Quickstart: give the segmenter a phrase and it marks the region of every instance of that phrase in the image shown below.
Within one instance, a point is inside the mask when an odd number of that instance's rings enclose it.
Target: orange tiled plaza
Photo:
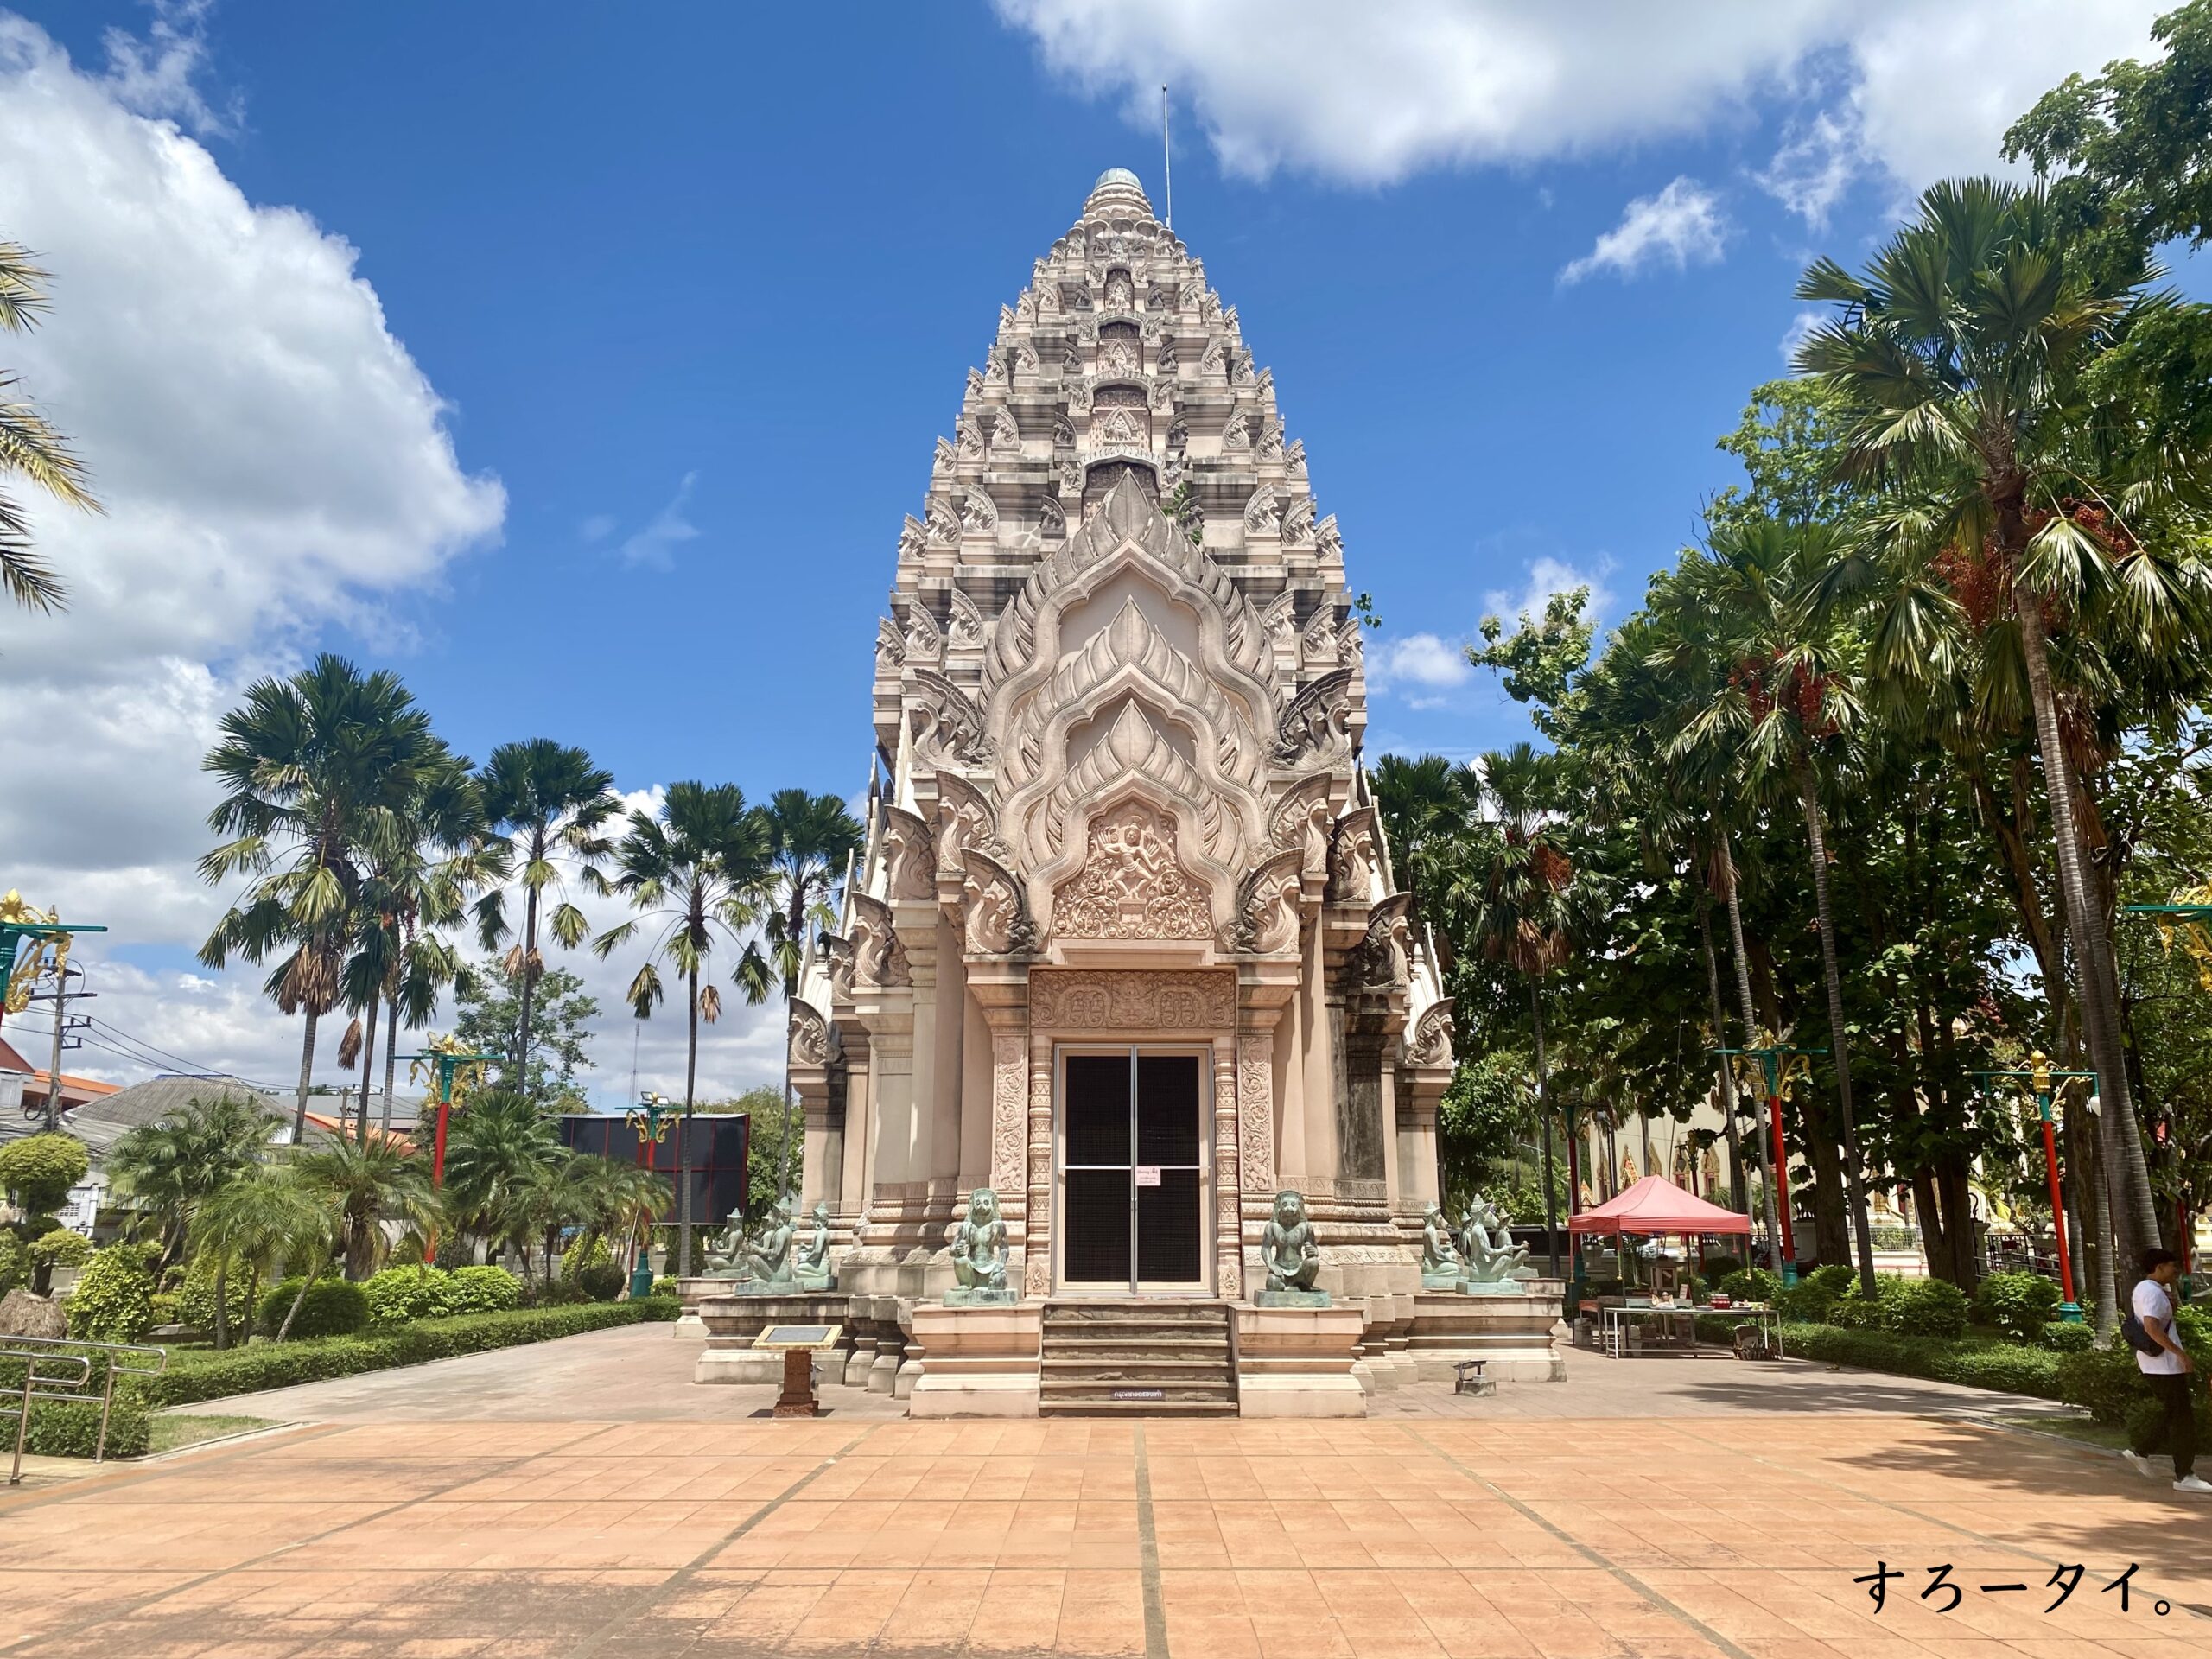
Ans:
[[[1566,1380],[1455,1397],[1446,1383],[1388,1391],[1363,1421],[909,1421],[889,1398],[831,1384],[813,1421],[770,1419],[772,1389],[685,1387],[692,1349],[652,1325],[246,1398],[226,1408],[298,1427],[0,1499],[0,1651],[12,1656],[633,1656],[868,1655],[1497,1656],[1501,1659],[1599,1659],[1602,1656],[2148,1656],[2202,1653],[2212,1631],[2212,1532],[2202,1512],[2105,1454],[2035,1431],[2036,1402],[1796,1362],[1617,1361],[1576,1351]],[[2084,1567],[2075,1592],[2049,1613],[2054,1573]],[[1860,1577],[1900,1569],[1878,1612]],[[1940,1565],[1962,1596],[1921,1597]],[[2133,1562],[2126,1611],[2108,1585]]]

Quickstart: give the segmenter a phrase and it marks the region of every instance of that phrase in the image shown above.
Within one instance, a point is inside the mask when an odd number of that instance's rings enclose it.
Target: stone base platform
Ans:
[[[1238,1411],[1240,1417],[1363,1417],[1367,1414],[1366,1390],[1353,1372],[1365,1320],[1360,1306],[1276,1307],[1237,1304],[1231,1308]]]
[[[919,1349],[919,1370],[907,1398],[909,1417],[980,1416],[1033,1418],[1039,1414],[1043,1302],[1027,1300],[1013,1305],[916,1304],[908,1314],[907,1325],[914,1345]]]
[[[848,1297],[838,1292],[739,1296],[720,1287],[701,1298],[698,1307],[707,1341],[694,1366],[694,1382],[781,1384],[783,1357],[779,1351],[753,1350],[752,1343],[768,1325],[848,1325]],[[825,1380],[842,1382],[852,1337],[849,1327],[840,1351],[816,1354],[817,1386]],[[726,1287],[729,1281],[709,1281],[709,1285]]]
[[[1414,1298],[1415,1313],[1407,1351],[1420,1382],[1452,1381],[1457,1362],[1484,1358],[1489,1379],[1526,1382],[1565,1380],[1567,1361],[1555,1339],[1560,1332],[1565,1287],[1557,1281],[1528,1281],[1521,1293],[1503,1295],[1471,1295],[1452,1291],[1424,1290]]]

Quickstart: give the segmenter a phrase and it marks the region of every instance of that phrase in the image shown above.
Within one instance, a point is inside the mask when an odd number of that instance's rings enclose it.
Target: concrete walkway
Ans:
[[[748,1419],[743,1390],[694,1389],[683,1380],[690,1348],[657,1331],[627,1330],[225,1403],[225,1409],[313,1420],[296,1430],[0,1501],[0,1655],[156,1658],[434,1654],[709,1659],[771,1655],[1388,1656],[1793,1659],[2198,1655],[2212,1636],[2212,1510],[2142,1482],[2111,1457],[1957,1414],[1994,1397],[1811,1368],[1573,1358],[1570,1382],[1454,1402],[1442,1386],[1382,1396],[1391,1411],[1449,1403],[1451,1416],[1344,1422],[906,1422],[864,1395],[813,1423]],[[1920,1596],[1938,1566],[1964,1592],[1954,1611]],[[1878,1612],[1856,1577],[1901,1569]],[[2046,1582],[2073,1563],[2086,1570],[2064,1605]],[[2135,1562],[2127,1611],[2105,1587]]]

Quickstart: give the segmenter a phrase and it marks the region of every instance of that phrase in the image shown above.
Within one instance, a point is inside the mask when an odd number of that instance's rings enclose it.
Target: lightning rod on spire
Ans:
[[[1162,84],[1162,105],[1163,170],[1166,212],[1163,222],[1166,228],[1172,231],[1173,216],[1172,200],[1172,153],[1169,143],[1169,90],[1166,84]]]

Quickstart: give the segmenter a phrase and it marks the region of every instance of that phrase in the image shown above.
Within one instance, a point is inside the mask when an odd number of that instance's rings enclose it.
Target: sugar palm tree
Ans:
[[[684,981],[687,1006],[687,1058],[683,1130],[687,1130],[695,1103],[698,1027],[719,1019],[721,996],[709,977],[718,944],[736,952],[731,980],[749,1003],[763,1002],[774,988],[775,969],[757,933],[772,910],[772,833],[766,813],[747,804],[739,787],[686,781],[670,785],[660,815],[634,810],[616,853],[615,888],[629,899],[640,915],[600,935],[592,948],[603,959],[650,925],[653,930],[647,959],[630,984],[626,996],[637,1018],[645,1020],[665,996],[660,965],[668,963]],[[679,1275],[690,1274],[690,1215],[688,1135],[679,1141],[677,1190]]]
[[[2212,459],[2197,448],[2166,442],[2131,409],[2129,377],[2099,371],[2135,330],[2171,314],[2178,302],[2150,288],[2160,273],[2144,257],[2069,247],[2040,189],[1970,179],[1931,187],[1910,222],[1856,275],[1824,258],[1806,270],[1798,296],[1841,308],[1803,342],[1796,365],[1831,388],[1846,409],[1845,468],[1891,495],[1892,537],[1918,550],[1929,575],[2017,667],[2032,710],[2083,1024],[2102,1096],[2101,1134],[2118,1181],[2118,1247],[2124,1260],[2159,1236],[2141,1135],[2124,1061],[2105,900],[2093,887],[2076,790],[2088,787],[2066,740],[2065,696],[2053,670],[2055,630],[2084,670],[2117,647],[2152,664],[2202,653],[2209,575],[2194,536],[2171,533],[2170,506],[2202,501],[2212,478]]]
[[[442,1206],[423,1159],[404,1141],[382,1137],[365,1142],[341,1135],[296,1155],[290,1166],[309,1190],[321,1195],[336,1214],[346,1276],[357,1281],[369,1276],[388,1248],[384,1223],[397,1223],[403,1231],[424,1232],[437,1222]]]
[[[1687,557],[1681,567],[1685,601],[1713,620],[1728,677],[1682,726],[1669,753],[1685,756],[1713,741],[1732,742],[1739,751],[1748,785],[1784,782],[1796,795],[1805,822],[1845,1153],[1845,1171],[1864,1294],[1875,1295],[1869,1219],[1856,1128],[1850,1053],[1830,882],[1826,814],[1821,798],[1815,750],[1843,744],[1861,720],[1860,671],[1853,635],[1823,620],[1815,603],[1821,577],[1835,561],[1838,536],[1829,527],[1747,515],[1713,524],[1705,553]]]
[[[162,1261],[171,1259],[185,1244],[199,1207],[215,1193],[258,1166],[278,1122],[255,1100],[225,1092],[207,1100],[195,1099],[154,1122],[134,1127],[119,1138],[108,1154],[104,1170],[115,1191],[135,1211],[152,1220],[160,1229]]]
[[[14,377],[0,371],[0,474],[18,474],[59,500],[85,510],[99,511],[81,464],[63,437],[33,405],[11,400],[7,395],[17,384]],[[29,519],[14,498],[0,490],[0,584],[25,608],[51,612],[66,602],[66,587],[32,545]],[[36,265],[30,252],[15,243],[0,239],[0,331],[19,335],[30,330],[48,306],[44,285],[49,274]]]
[[[613,852],[613,843],[603,831],[621,810],[612,775],[582,749],[540,738],[501,745],[493,750],[480,777],[486,813],[499,833],[512,840],[521,857],[519,878],[525,897],[521,939],[506,955],[506,974],[518,985],[519,1013],[515,1065],[518,1088],[528,1089],[533,992],[543,969],[538,944],[541,909],[550,893],[554,902],[543,917],[556,944],[572,950],[586,939],[587,918],[567,895],[563,866],[571,867],[579,886],[603,896],[608,890],[601,866]],[[502,894],[494,892],[482,908],[484,946],[492,949],[509,936]]]
[[[276,958],[264,988],[285,1014],[301,1013],[305,1020],[293,1138],[302,1139],[318,1022],[340,999],[347,945],[356,931],[366,874],[406,838],[409,810],[420,798],[423,771],[444,751],[398,677],[381,670],[366,675],[333,653],[287,679],[264,678],[249,688],[243,705],[224,717],[221,737],[204,764],[224,785],[223,799],[208,818],[211,829],[231,837],[200,860],[200,874],[213,885],[245,874],[249,887],[200,949],[200,961],[219,970],[235,955],[257,963]]]
[[[809,935],[835,925],[830,899],[853,853],[861,847],[866,833],[839,797],[793,788],[777,791],[766,808],[773,884],[771,905],[766,913],[771,955],[787,1002],[795,996]],[[785,1046],[783,1167],[779,1172],[779,1194],[789,1188],[791,1141],[789,1044]]]

